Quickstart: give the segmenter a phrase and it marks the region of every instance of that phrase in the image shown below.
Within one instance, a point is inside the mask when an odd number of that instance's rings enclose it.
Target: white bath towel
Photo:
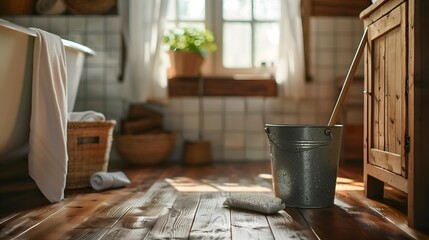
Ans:
[[[241,192],[235,193],[230,193],[230,196],[225,200],[224,205],[233,208],[248,210],[257,212],[265,214],[271,214],[276,213],[281,210],[285,208],[285,205],[280,198],[275,197],[270,195],[266,193],[259,193],[251,192],[253,193]]]
[[[125,173],[118,171],[120,172],[97,172],[92,175],[90,179],[91,186],[96,190],[103,190],[113,188],[123,187],[128,185],[131,183],[129,179],[125,174]]]
[[[49,33],[39,29],[32,28],[37,34],[34,45],[33,60],[32,106],[31,111],[29,149],[28,166],[30,175],[34,180],[41,191],[50,202],[60,202],[64,197],[64,192],[66,180],[68,158],[66,141],[67,137],[67,81],[65,51],[61,38],[56,35]]]
[[[105,121],[105,116],[101,113],[93,111],[85,111],[81,112],[74,112],[68,113],[68,117],[67,115],[68,121],[81,121],[85,122],[90,121]]]

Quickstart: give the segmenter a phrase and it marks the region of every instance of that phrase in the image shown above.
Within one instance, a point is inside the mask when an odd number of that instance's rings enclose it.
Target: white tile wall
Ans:
[[[214,161],[267,161],[269,157],[268,144],[264,131],[264,123],[291,124],[327,124],[338,93],[337,80],[344,78],[359,43],[364,24],[357,18],[341,17],[312,17],[310,25],[311,39],[311,72],[313,79],[312,83],[307,83],[303,93],[304,98],[299,100],[257,97],[207,97],[202,100],[203,128],[200,132],[200,101],[195,97],[171,98],[165,108],[165,129],[177,131],[178,136],[177,145],[170,161],[180,161],[183,141],[198,139],[200,135],[211,142]],[[117,81],[120,70],[120,22],[118,16],[18,16],[5,19],[21,25],[38,27],[57,34],[64,38],[76,41],[96,50],[97,55],[86,60],[75,110],[94,110],[102,112],[110,119],[120,120],[125,114],[127,110],[127,103],[121,97],[121,83]],[[358,74],[363,74],[363,63],[358,70]],[[117,158],[113,148],[112,157]]]

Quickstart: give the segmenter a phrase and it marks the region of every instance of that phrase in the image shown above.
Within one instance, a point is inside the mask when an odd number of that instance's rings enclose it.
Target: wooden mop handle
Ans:
[[[345,80],[341,91],[328,123],[328,126],[334,126],[337,121],[345,100],[345,98],[350,87],[358,66],[360,60],[364,50],[366,44],[367,38],[367,34],[368,28],[366,27],[365,29],[359,45],[352,62]]]

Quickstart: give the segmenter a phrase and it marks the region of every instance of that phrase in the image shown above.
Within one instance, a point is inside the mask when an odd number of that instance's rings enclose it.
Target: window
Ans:
[[[206,27],[214,33],[218,47],[218,51],[210,56],[209,60],[210,64],[203,72],[215,75],[231,75],[237,73],[256,73],[262,64],[270,65],[276,62],[278,56],[279,34],[280,4],[280,0],[170,0],[167,16],[167,29],[190,25],[198,27]]]

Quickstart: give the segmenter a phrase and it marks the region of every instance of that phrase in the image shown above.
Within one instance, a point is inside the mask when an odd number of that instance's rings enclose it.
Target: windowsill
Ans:
[[[256,78],[248,79],[242,79],[238,80],[232,77],[227,77],[203,76],[201,83],[199,77],[173,77],[168,80],[168,91],[170,97],[199,96],[260,96],[273,97],[277,96],[277,85],[275,79],[254,79]],[[203,91],[199,95],[199,88],[202,87]]]

